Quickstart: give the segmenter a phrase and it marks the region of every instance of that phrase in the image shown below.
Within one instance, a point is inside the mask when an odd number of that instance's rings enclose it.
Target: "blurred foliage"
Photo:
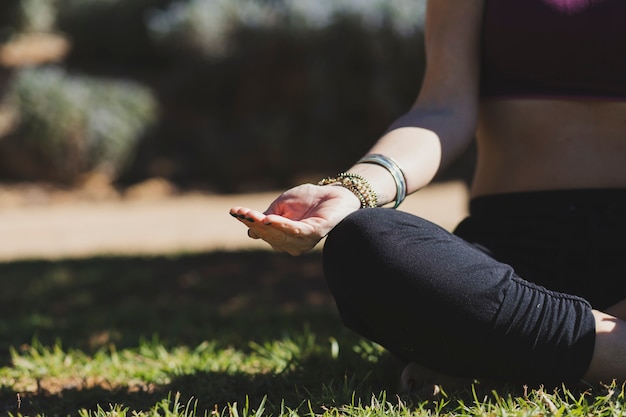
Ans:
[[[97,170],[115,178],[130,157],[139,139],[156,119],[156,102],[149,90],[133,82],[124,82],[117,80],[100,80],[95,78],[67,74],[63,69],[55,67],[21,69],[15,73],[6,98],[6,104],[16,112],[18,120],[16,130],[0,143],[0,155],[11,156],[12,160],[1,158],[3,166],[32,179],[39,177],[70,183],[82,174]],[[17,154],[23,157],[16,160]]]
[[[72,58],[81,61],[88,61],[111,68],[116,68],[119,72],[113,76],[126,74],[136,67],[151,67],[159,55],[158,45],[153,42],[149,35],[146,23],[146,16],[153,8],[165,5],[172,0],[58,0],[57,26],[60,31],[67,34],[72,39],[74,54]]]
[[[10,37],[12,33],[18,29],[17,26],[16,21],[18,17],[20,0],[4,0],[0,2],[0,41],[3,41]]]
[[[332,2],[328,1],[324,2],[308,0],[211,0],[176,0],[163,9],[152,9],[147,16],[147,24],[150,34],[157,39],[179,45],[192,45],[200,49],[206,54],[223,54],[229,45],[229,35],[241,29],[251,29],[264,30],[280,27],[296,32],[308,31],[321,29],[333,24],[337,20],[348,17],[358,20],[361,25],[373,27],[391,26],[399,34],[408,34],[421,27],[423,14],[414,0],[345,0]]]
[[[153,134],[142,137],[134,152],[133,162],[118,179],[122,183],[134,182],[153,176],[163,176],[182,185],[201,184],[223,193],[286,186],[342,170],[367,150],[393,119],[409,109],[419,88],[424,64],[422,33],[424,0],[352,0],[330,1],[302,0],[50,0],[47,4],[56,6],[54,30],[66,35],[72,41],[72,51],[62,64],[67,73],[81,73],[104,78],[132,79],[152,90],[159,104],[160,112]],[[73,112],[72,98],[55,102],[52,114]],[[40,137],[54,142],[64,128],[49,126],[50,136],[40,130]],[[42,7],[41,15],[51,14],[36,0],[10,0],[5,4],[29,2]],[[84,102],[73,107],[91,108],[94,102]],[[60,104],[70,107],[67,111],[57,109]],[[89,110],[93,117],[99,113]]]
[[[18,12],[20,17],[19,20],[21,24],[19,29],[23,31],[46,32],[54,30],[56,18],[56,2],[53,0],[20,0]]]
[[[297,32],[285,28],[257,29],[240,29],[231,35],[228,55],[218,59],[200,54],[189,54],[174,60],[177,64],[162,73],[162,78],[155,78],[153,83],[164,109],[159,141],[153,149],[170,162],[165,172],[154,171],[155,175],[173,176],[183,181],[188,178],[218,178],[220,191],[238,191],[238,187],[272,185],[287,186],[299,181],[299,177],[324,174],[342,169],[366,150],[393,119],[409,107],[419,86],[421,75],[421,55],[414,45],[421,42],[414,37],[400,42],[390,28],[366,29],[353,20],[346,18],[326,28]],[[136,168],[148,171],[155,168],[138,161]]]
[[[0,41],[5,41],[15,35],[25,31],[50,31],[54,28],[56,17],[56,9],[54,0],[2,0],[0,3]]]

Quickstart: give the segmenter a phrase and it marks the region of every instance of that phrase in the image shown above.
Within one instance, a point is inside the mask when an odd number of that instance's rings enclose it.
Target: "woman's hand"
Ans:
[[[243,207],[232,207],[229,213],[249,228],[248,234],[251,238],[262,239],[268,243],[277,251],[286,252],[292,255],[299,255],[312,249],[335,226],[349,214],[359,209],[360,203],[357,197],[348,190],[340,186],[331,185],[321,186],[305,184],[290,189],[277,198],[264,213]]]

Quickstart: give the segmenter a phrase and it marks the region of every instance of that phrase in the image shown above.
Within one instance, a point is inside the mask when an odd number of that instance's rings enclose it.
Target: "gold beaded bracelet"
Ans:
[[[378,198],[370,183],[363,177],[357,174],[341,172],[335,177],[331,177],[325,178],[318,182],[318,185],[325,185],[336,184],[348,189],[358,198],[361,203],[361,208],[369,207],[370,208],[374,208],[378,206]]]

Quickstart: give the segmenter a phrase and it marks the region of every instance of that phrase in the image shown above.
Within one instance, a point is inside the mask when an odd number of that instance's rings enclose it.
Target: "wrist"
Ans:
[[[324,186],[327,185],[335,185],[344,188],[352,193],[358,200],[360,204],[360,208],[374,208],[378,206],[378,196],[369,182],[369,181],[360,175],[352,173],[347,173],[343,172],[334,177],[325,178],[318,182],[318,185]]]
[[[351,207],[355,210],[361,209],[361,202],[357,196],[353,192],[339,184],[330,184],[329,187],[333,187],[338,198],[340,198],[344,201],[346,207]]]
[[[393,159],[387,156],[380,154],[368,154],[359,160],[356,164],[372,164],[384,168],[393,179],[395,185],[394,209],[398,207],[402,203],[406,196],[407,192],[407,187],[405,175],[398,163]]]

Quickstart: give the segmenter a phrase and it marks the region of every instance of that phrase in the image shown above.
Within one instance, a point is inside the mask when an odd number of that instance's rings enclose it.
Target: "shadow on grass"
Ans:
[[[194,346],[206,340],[216,340],[230,345],[260,338],[265,339],[280,335],[282,328],[302,324],[303,320],[322,323],[335,329],[340,325],[322,275],[320,253],[314,253],[296,258],[267,251],[136,258],[96,258],[81,260],[49,261],[28,261],[0,264],[0,350],[6,359],[7,348],[31,342],[34,338],[48,345],[60,339],[64,347],[93,351],[112,342],[119,348],[137,345],[138,341],[158,335],[159,341],[166,345],[184,344]]]
[[[2,365],[10,367],[10,348],[28,347],[34,339],[46,347],[60,342],[64,350],[75,349],[90,353],[111,345],[119,349],[136,347],[143,340],[156,338],[162,345],[195,347],[205,341],[216,343],[216,347],[246,349],[252,340],[259,343],[282,338],[285,334],[302,334],[305,327],[322,340],[331,336],[358,339],[342,326],[323,278],[320,253],[313,253],[296,258],[268,251],[231,253],[215,253],[166,257],[114,258],[104,257],[80,260],[46,261],[28,261],[0,264],[0,348]],[[123,404],[133,410],[145,410],[175,392],[197,396],[198,410],[212,410],[216,403],[221,407],[236,401],[240,405],[248,396],[251,407],[257,407],[265,396],[276,412],[282,399],[287,407],[297,408],[310,393],[327,404],[350,402],[353,389],[358,386],[366,399],[375,390],[394,389],[399,365],[392,357],[383,356],[376,366],[353,352],[342,352],[338,361],[328,355],[314,354],[301,358],[280,374],[211,373],[205,372],[175,377],[166,385],[130,390],[126,387],[108,387],[104,384],[69,384],[54,392],[39,389],[25,395],[20,404],[22,413],[38,412],[72,414],[82,407],[93,410],[96,405]],[[1,393],[3,411],[17,411],[16,393],[6,387]],[[371,380],[374,386],[365,386]]]

